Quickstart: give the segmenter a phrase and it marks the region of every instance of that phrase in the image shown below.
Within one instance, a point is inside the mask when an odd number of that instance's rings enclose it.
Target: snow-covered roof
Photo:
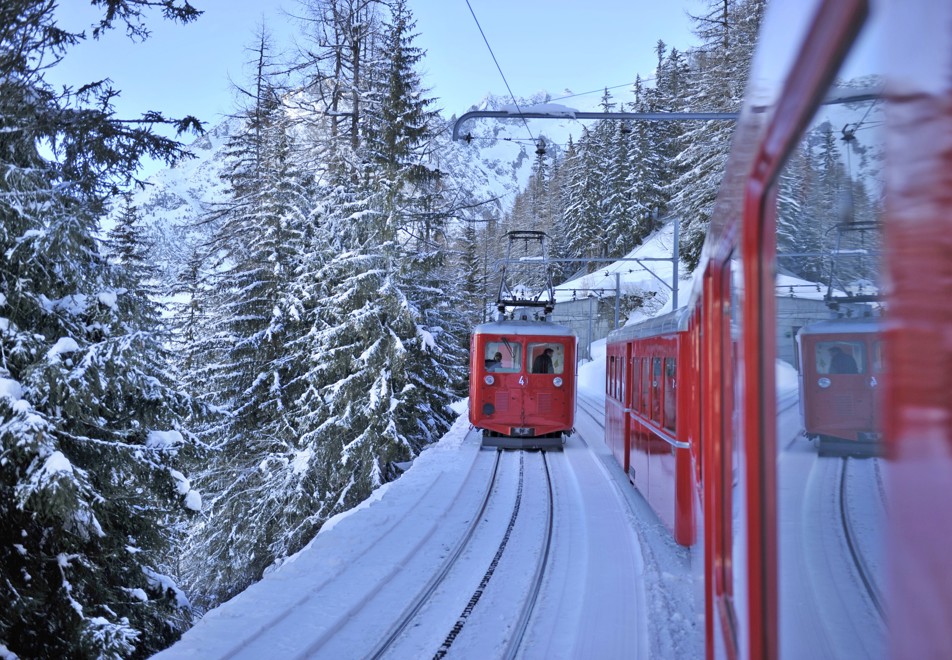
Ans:
[[[481,324],[476,326],[473,330],[473,335],[486,334],[494,334],[520,336],[540,335],[545,336],[576,336],[571,328],[558,324],[542,321],[505,320]]]

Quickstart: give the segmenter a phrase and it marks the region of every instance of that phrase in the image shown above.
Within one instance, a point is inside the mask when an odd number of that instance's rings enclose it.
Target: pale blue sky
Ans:
[[[696,44],[687,12],[700,13],[701,0],[469,0],[515,95],[526,96],[544,88],[558,98],[566,88],[578,93],[631,83],[637,73],[650,77],[655,67],[654,47],[658,38],[682,50]],[[213,125],[235,107],[229,80],[245,81],[242,66],[257,26],[263,17],[272,33],[282,41],[297,30],[285,13],[298,11],[298,0],[193,0],[193,4],[206,13],[194,23],[183,26],[158,20],[149,21],[154,37],[142,44],[133,44],[119,31],[98,42],[89,42],[70,52],[62,66],[49,77],[53,82],[80,84],[109,76],[123,93],[117,108],[126,117],[154,108],[174,117],[190,113]],[[424,80],[447,116],[464,112],[490,92],[501,95],[507,92],[465,0],[410,0],[419,35],[417,44],[428,51],[423,67]],[[62,28],[81,29],[88,25],[90,15],[85,0],[61,0]],[[558,101],[569,106],[589,108],[599,98],[600,92],[581,99]],[[612,90],[617,98],[628,98],[628,87]]]

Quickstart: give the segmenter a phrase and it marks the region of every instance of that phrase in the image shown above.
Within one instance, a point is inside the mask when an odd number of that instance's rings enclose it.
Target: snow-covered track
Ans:
[[[483,657],[516,657],[540,592],[552,541],[553,517],[553,493],[545,452],[498,452],[502,459],[501,474],[476,528],[461,543],[461,547],[449,557],[426,591],[393,627],[384,642],[375,649],[372,657]]]
[[[381,658],[411,622],[424,603],[428,600],[439,585],[443,582],[450,570],[457,561],[464,549],[471,540],[476,529],[482,520],[496,481],[502,450],[497,450],[492,474],[478,513],[472,520],[469,527],[459,541],[453,551],[448,554],[441,566],[417,596],[397,619],[387,634],[370,653],[368,657]]]
[[[347,517],[312,541],[311,545],[233,600],[208,613],[181,641],[160,654],[163,659],[190,657],[216,658],[305,657],[366,657],[374,644],[383,637],[393,619],[373,615],[385,602],[387,611],[401,611],[426,582],[448,547],[452,546],[478,516],[491,485],[497,457],[493,452],[480,451],[477,434],[470,432],[461,444],[433,450],[420,460],[443,465],[437,472],[424,470],[418,487],[399,488],[380,499],[372,498],[364,506],[371,507],[378,524],[370,528]],[[442,452],[452,455],[452,461],[443,461]]]
[[[547,514],[545,539],[539,557],[533,579],[530,595],[524,602],[521,614],[514,628],[514,634],[510,637],[504,657],[508,660],[515,658],[522,644],[529,621],[537,603],[552,544],[554,507],[552,482],[547,459],[544,451],[541,455],[546,476],[548,505]]]
[[[869,542],[864,545],[863,534],[857,529],[868,525],[868,521],[858,520],[855,510],[851,503],[851,497],[874,497],[882,495],[878,472],[878,463],[873,459],[854,459],[843,457],[839,488],[839,507],[843,534],[859,578],[866,594],[882,620],[886,620],[883,596],[875,566],[875,559],[870,556]],[[851,489],[856,489],[867,484],[862,495],[850,495]],[[875,472],[870,479],[870,470],[861,469],[868,465]]]

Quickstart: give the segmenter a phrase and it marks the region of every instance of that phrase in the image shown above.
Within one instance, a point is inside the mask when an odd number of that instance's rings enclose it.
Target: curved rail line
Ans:
[[[578,396],[577,401],[577,406],[583,408],[584,410],[594,422],[604,430],[605,426],[604,421],[604,407],[599,407],[598,402],[587,397]]]
[[[882,620],[886,620],[885,611],[882,601],[882,595],[876,583],[874,573],[868,565],[859,547],[859,540],[852,526],[847,504],[848,457],[843,457],[839,493],[839,505],[843,531],[850,554],[859,573],[860,578],[869,596],[870,600],[875,607]]]
[[[495,462],[489,482],[478,512],[473,518],[469,526],[453,550],[414,600],[410,603],[385,636],[370,653],[369,658],[381,658],[404,631],[418,612],[445,578],[460,556],[465,548],[472,538],[483,517],[491,498],[497,476],[502,453],[501,449],[496,450]]]
[[[253,634],[241,640],[223,653],[222,658],[232,658],[239,654],[255,641],[267,637],[268,633],[278,625],[288,613],[298,608],[308,601],[319,596],[322,589],[346,570],[342,567],[338,571],[322,580],[296,601],[273,613]],[[303,658],[312,655],[336,633],[339,628],[335,627],[327,631],[304,651]],[[394,519],[391,524],[381,529],[377,536],[377,542],[389,535],[400,523],[402,519]],[[497,454],[492,476],[483,501],[488,501],[499,462],[499,457]],[[416,501],[425,499],[438,482],[434,481],[428,488],[421,490]],[[341,617],[340,621],[345,621],[352,615],[353,611],[364,605],[367,599],[364,599]],[[439,527],[435,524],[417,545],[417,547],[427,542]],[[378,544],[375,542],[367,544],[365,549],[354,558],[359,560]],[[467,475],[467,481],[476,474],[475,467],[478,461],[474,461]],[[449,515],[447,510],[442,517]],[[478,515],[473,519],[478,521]]]
[[[550,551],[553,534],[553,490],[545,452],[540,452],[546,477],[548,505],[545,540],[533,577],[529,594],[523,603],[512,634],[506,643],[505,658],[514,658],[519,650],[540,592],[544,573]],[[520,511],[524,485],[524,462],[525,452],[520,452],[520,463],[519,484],[512,514],[505,533],[490,564],[473,594],[441,646],[434,655],[434,660],[442,659],[448,653],[454,642],[463,629],[476,605],[485,591],[506,549]]]

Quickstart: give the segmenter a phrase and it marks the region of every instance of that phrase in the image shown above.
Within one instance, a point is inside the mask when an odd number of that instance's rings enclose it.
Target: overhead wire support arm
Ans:
[[[460,139],[460,126],[467,121],[478,118],[515,119],[552,119],[597,120],[602,119],[621,120],[668,121],[708,121],[715,120],[736,121],[740,113],[718,112],[586,112],[570,110],[564,111],[527,111],[523,112],[495,111],[471,111],[460,116],[454,124],[452,138],[454,142]],[[467,134],[463,139],[471,139]]]

